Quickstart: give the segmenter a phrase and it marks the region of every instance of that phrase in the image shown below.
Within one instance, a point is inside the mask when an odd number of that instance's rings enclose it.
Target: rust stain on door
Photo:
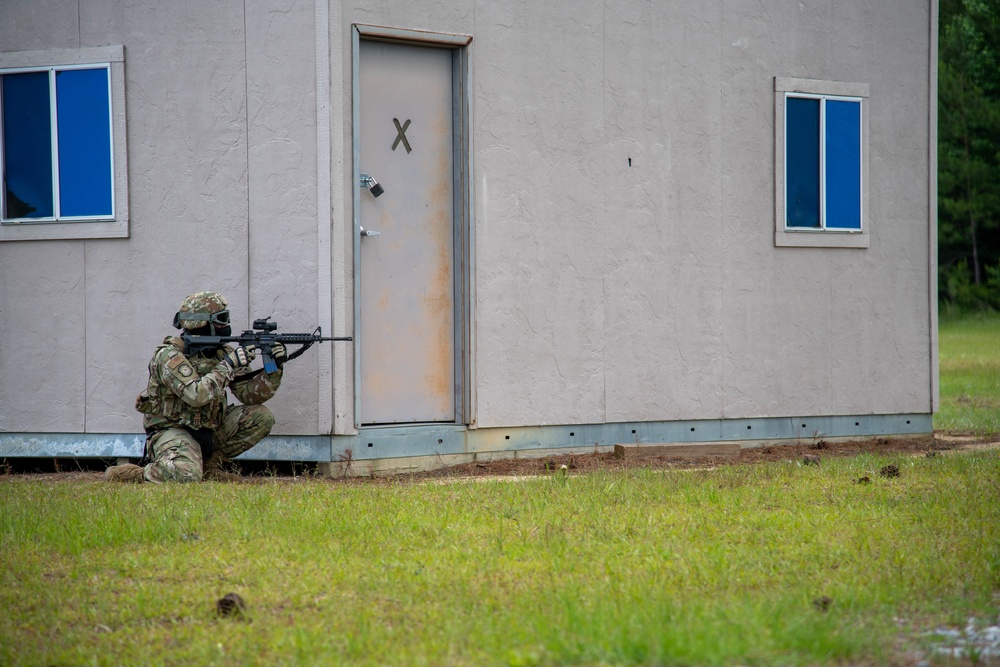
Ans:
[[[451,402],[454,377],[454,246],[452,183],[452,162],[450,153],[441,151],[436,157],[433,173],[436,177],[429,194],[428,211],[425,224],[430,233],[430,243],[436,256],[433,264],[435,268],[428,282],[428,289],[422,300],[422,318],[430,334],[431,347],[428,351],[430,359],[424,376],[427,390],[442,401]],[[439,144],[450,144],[450,125],[445,117],[439,114],[434,124],[435,138]]]

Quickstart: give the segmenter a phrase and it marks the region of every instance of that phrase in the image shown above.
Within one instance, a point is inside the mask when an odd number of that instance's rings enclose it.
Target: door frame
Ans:
[[[353,235],[354,341],[354,419],[356,428],[360,428],[362,383],[360,346],[365,345],[361,335],[360,198],[362,193],[360,155],[359,119],[360,115],[360,40],[383,41],[451,50],[452,57],[453,157],[454,172],[453,189],[454,309],[455,372],[454,385],[455,423],[475,427],[474,342],[474,247],[472,160],[470,36],[360,24],[352,24],[352,33]]]

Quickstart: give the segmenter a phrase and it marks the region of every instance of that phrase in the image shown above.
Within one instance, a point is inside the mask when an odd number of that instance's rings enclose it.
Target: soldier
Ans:
[[[272,373],[250,371],[249,364],[255,357],[253,349],[225,345],[187,356],[182,338],[168,336],[156,350],[149,364],[148,386],[137,398],[136,409],[144,415],[143,423],[147,436],[144,460],[150,461],[144,466],[126,464],[109,467],[104,475],[105,480],[127,482],[196,482],[200,480],[233,480],[240,476],[224,470],[224,463],[250,449],[270,432],[275,420],[271,411],[262,404],[273,396],[279,387],[282,375],[281,363],[288,357],[284,346],[278,343],[273,346],[272,355],[280,367]],[[226,299],[215,292],[199,292],[184,299],[173,325],[194,335],[231,336],[230,318]],[[243,405],[227,405],[227,387]]]

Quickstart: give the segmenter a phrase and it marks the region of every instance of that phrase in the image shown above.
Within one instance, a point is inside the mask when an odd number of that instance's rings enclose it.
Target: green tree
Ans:
[[[938,127],[939,131],[939,274],[942,298],[963,307],[1000,307],[1000,66],[1000,3],[996,0],[943,0],[940,7]]]

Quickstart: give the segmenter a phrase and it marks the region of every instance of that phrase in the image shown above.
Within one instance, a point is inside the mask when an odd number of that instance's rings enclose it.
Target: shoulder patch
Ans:
[[[181,354],[172,354],[164,364],[167,371],[186,385],[189,381],[193,380],[196,373],[194,368],[186,357]]]

